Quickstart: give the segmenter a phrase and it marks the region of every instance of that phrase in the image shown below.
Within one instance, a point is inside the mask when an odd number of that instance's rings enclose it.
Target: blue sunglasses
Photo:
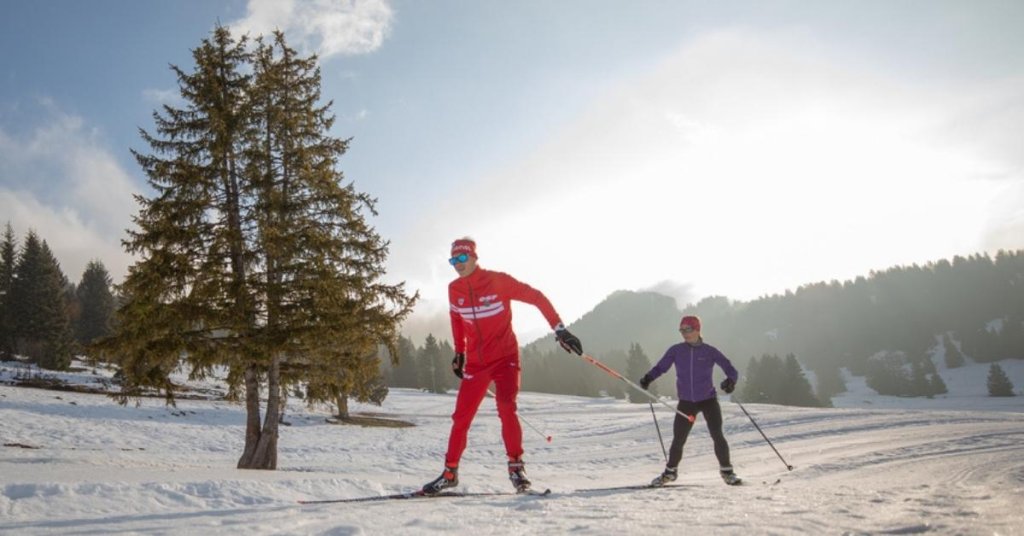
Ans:
[[[449,261],[452,266],[455,266],[456,264],[465,263],[469,260],[469,254],[463,253],[456,256],[450,258]]]

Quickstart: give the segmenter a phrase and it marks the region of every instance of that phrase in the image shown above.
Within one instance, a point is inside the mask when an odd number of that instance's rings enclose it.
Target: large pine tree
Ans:
[[[250,214],[254,226],[252,287],[257,300],[261,328],[256,332],[267,371],[269,397],[266,422],[254,458],[261,461],[263,445],[276,440],[275,422],[270,420],[276,391],[276,371],[283,362],[311,362],[310,380],[332,387],[366,401],[377,388],[377,345],[382,342],[394,347],[400,322],[410,311],[416,297],[406,296],[403,285],[381,284],[389,245],[366,222],[365,215],[375,215],[375,200],[345,183],[337,162],[347,149],[348,141],[327,135],[335,120],[327,105],[320,105],[320,73],[315,57],[300,57],[286,43],[283,33],[276,32],[268,43],[260,40],[253,57],[253,82],[247,103],[254,124],[246,141],[246,179],[243,191],[253,202]],[[247,377],[247,392],[254,385]],[[249,435],[254,431],[250,420]]]
[[[182,355],[187,353],[193,376],[200,376],[217,364],[229,366],[231,387],[236,389],[245,373],[244,356],[256,347],[249,332],[257,319],[245,276],[252,257],[247,255],[241,221],[240,174],[244,166],[239,155],[247,124],[245,98],[250,81],[243,71],[249,59],[244,40],[236,43],[225,28],[218,28],[192,52],[196,70],[190,73],[172,65],[185,106],[181,109],[166,105],[153,115],[157,133],[140,132],[152,153],[133,152],[155,194],[150,197],[136,195],[140,209],[134,220],[136,226],[123,245],[140,260],[131,266],[121,289],[125,302],[118,314],[118,334],[105,345],[111,359],[120,362],[123,380],[120,397],[122,403],[150,388],[162,389],[171,403],[175,392],[168,375],[177,368]]]
[[[110,335],[115,305],[114,297],[111,291],[112,281],[103,263],[98,260],[92,260],[87,264],[76,290],[77,299],[80,309],[75,329],[76,340],[84,347],[96,340]]]
[[[126,299],[118,334],[107,347],[121,356],[126,378],[122,400],[146,387],[157,387],[174,396],[168,375],[183,354],[197,377],[217,365],[227,366],[233,393],[243,392],[247,411],[245,444],[238,468],[275,469],[277,464],[278,425],[287,381],[310,383],[312,393],[347,393],[369,401],[380,388],[371,380],[378,369],[377,344],[394,347],[398,324],[408,314],[416,297],[407,296],[402,285],[381,284],[388,246],[364,220],[374,213],[374,200],[345,184],[337,165],[348,144],[327,134],[334,120],[319,102],[320,75],[314,58],[299,58],[278,32],[269,44],[258,39],[254,52],[247,49],[245,39],[236,42],[224,28],[219,28],[194,51],[195,73],[177,71],[185,109],[166,108],[156,116],[157,136],[143,135],[155,154],[136,154],[157,195],[139,200],[138,228],[125,245],[142,259],[132,267],[124,285]],[[266,414],[261,416],[261,399],[266,399]]]
[[[67,281],[49,247],[34,231],[30,230],[26,238],[17,262],[11,292],[10,312],[13,316],[15,352],[28,357],[32,361],[47,369],[64,370],[71,364],[72,340],[64,293]]]

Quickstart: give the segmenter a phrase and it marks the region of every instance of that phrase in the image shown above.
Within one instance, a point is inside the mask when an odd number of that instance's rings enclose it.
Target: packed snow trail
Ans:
[[[413,428],[370,428],[324,424],[328,412],[289,408],[290,427],[282,428],[278,471],[241,471],[233,468],[242,447],[244,408],[222,401],[183,400],[173,409],[154,399],[143,400],[140,407],[120,407],[105,396],[0,386],[0,444],[16,445],[0,448],[0,533],[28,534],[195,533],[282,534],[423,534],[645,533],[680,529],[728,534],[895,533],[1024,534],[1024,412],[985,410],[985,399],[978,399],[972,411],[855,408],[811,409],[749,404],[747,408],[795,470],[788,472],[736,405],[723,400],[726,433],[743,486],[726,486],[719,477],[710,439],[700,419],[687,444],[678,481],[663,489],[577,492],[582,489],[645,485],[662,470],[664,462],[647,405],[614,400],[522,393],[520,410],[554,436],[554,441],[526,437],[526,461],[530,478],[553,489],[549,497],[533,500],[515,495],[509,481],[494,404],[484,404],[472,428],[457,491],[482,495],[434,500],[298,505],[297,501],[378,496],[416,489],[440,471],[454,397],[394,388],[382,407],[353,405],[353,410],[414,422]],[[657,415],[666,426],[674,416],[665,410]]]

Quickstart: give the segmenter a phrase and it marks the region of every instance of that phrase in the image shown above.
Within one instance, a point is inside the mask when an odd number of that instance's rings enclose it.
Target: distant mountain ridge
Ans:
[[[839,370],[845,368],[857,376],[864,375],[879,352],[898,353],[905,364],[920,363],[939,340],[955,341],[966,357],[983,364],[1004,359],[1024,359],[1024,250],[953,258],[923,265],[899,266],[843,282],[836,281],[813,283],[781,295],[766,296],[749,302],[737,302],[718,296],[706,298],[680,311],[673,298],[651,291],[615,291],[569,327],[582,341],[586,352],[602,360],[606,355],[618,360],[637,342],[652,362],[660,358],[668,347],[682,340],[676,328],[682,314],[697,314],[703,319],[705,340],[722,350],[743,373],[751,357],[794,354],[802,366],[815,372],[817,394],[828,396],[845,391]],[[547,354],[558,348],[552,338],[545,337],[525,345],[524,356]]]
[[[612,293],[591,310],[569,326],[572,332],[581,338],[588,353],[595,355],[627,351],[631,343],[639,343],[653,360],[659,358],[667,347],[681,341],[677,329],[681,315],[674,298],[652,291],[638,291],[620,290]],[[557,347],[552,337],[546,336],[525,345],[524,352],[537,351],[545,352]]]

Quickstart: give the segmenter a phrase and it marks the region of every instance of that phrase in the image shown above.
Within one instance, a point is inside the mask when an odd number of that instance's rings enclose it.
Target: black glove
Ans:
[[[736,381],[730,378],[727,378],[721,382],[720,386],[725,393],[729,394],[733,392],[736,385]]]
[[[648,386],[653,382],[654,378],[649,375],[651,374],[646,374],[639,380],[639,385],[645,390],[647,390]]]
[[[453,373],[459,378],[462,379],[463,377],[463,371],[465,363],[465,353],[456,353],[451,363]]]
[[[583,352],[582,344],[578,337],[572,334],[566,329],[564,327],[556,328],[556,337],[560,345],[568,352],[573,352],[581,356]]]

